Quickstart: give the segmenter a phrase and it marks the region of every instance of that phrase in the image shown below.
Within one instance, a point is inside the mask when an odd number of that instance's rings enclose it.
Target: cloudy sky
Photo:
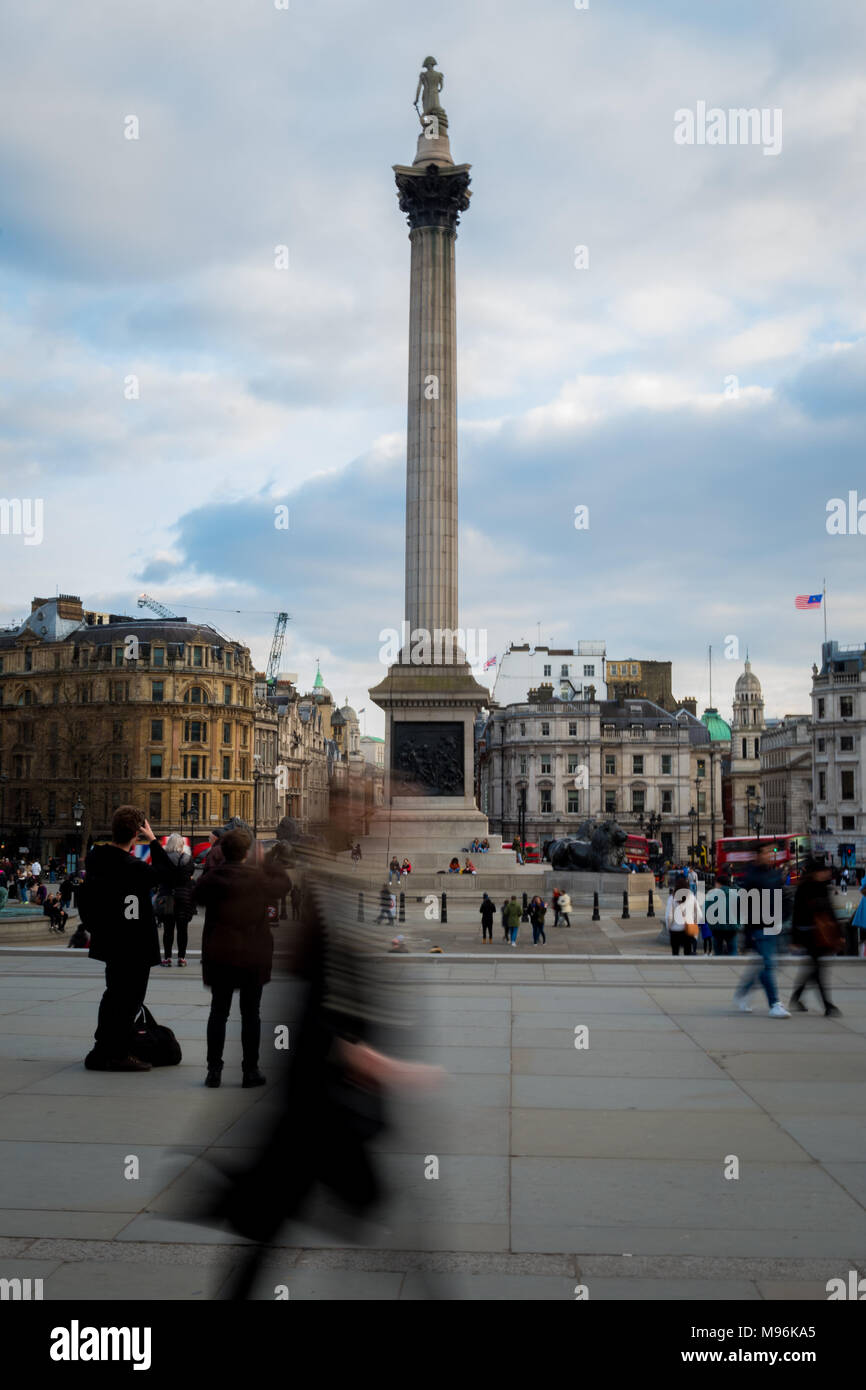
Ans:
[[[292,0],[286,11],[270,0],[151,0],[139,5],[28,0],[7,24],[1,64],[2,495],[45,499],[43,544],[1,536],[0,624],[24,617],[32,596],[75,591],[93,608],[132,612],[139,591],[246,640],[264,664],[275,609],[291,612],[284,662],[308,689],[319,657],[328,686],[366,711],[369,733],[383,726],[365,691],[381,678],[379,631],[401,623],[409,245],[390,166],[412,161],[419,126],[411,103],[422,58],[437,56],[455,160],[473,164],[473,198],[457,242],[461,477],[461,618],[500,653],[511,641],[606,639],[609,656],[672,659],[675,693],[708,701],[706,647],[714,646],[714,701],[726,712],[741,662],[723,659],[726,637],[748,648],[772,715],[809,709],[809,672],[824,633],[820,614],[795,612],[794,595],[827,587],[830,637],[865,640],[864,535],[828,536],[826,502],[865,489],[866,303],[863,292],[866,92],[863,0],[732,0],[722,7],[685,0],[594,0],[582,11],[569,0],[441,0],[433,7],[392,0]],[[675,113],[699,104],[781,110],[781,152],[754,145],[675,143]],[[276,504],[289,506],[289,530],[274,529]],[[574,529],[575,506],[589,506],[589,530]],[[588,247],[589,268],[575,268],[575,246]],[[288,270],[274,267],[278,245],[288,246]]]

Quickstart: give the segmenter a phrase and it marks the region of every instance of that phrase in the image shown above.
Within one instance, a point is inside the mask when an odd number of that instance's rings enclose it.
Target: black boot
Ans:
[[[208,1070],[205,1082],[205,1086],[212,1088],[218,1088],[221,1083],[221,1075],[223,1067],[222,1061],[208,1065]]]
[[[266,1079],[257,1066],[243,1069],[243,1075],[242,1088],[248,1088],[260,1086],[266,1084]]]

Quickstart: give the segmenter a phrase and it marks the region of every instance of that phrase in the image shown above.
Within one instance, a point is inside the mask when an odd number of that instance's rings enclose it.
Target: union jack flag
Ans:
[[[494,655],[487,660],[484,664],[483,670],[485,670],[492,666],[495,666],[498,656]]]

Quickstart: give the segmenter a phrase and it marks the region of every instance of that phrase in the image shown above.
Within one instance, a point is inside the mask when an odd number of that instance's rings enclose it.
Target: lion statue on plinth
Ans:
[[[623,848],[627,839],[627,833],[614,821],[610,820],[597,824],[591,821],[584,821],[578,828],[576,837],[545,842],[543,849],[543,858],[549,861],[553,868],[560,871],[610,873],[625,873],[629,871],[622,866]]]

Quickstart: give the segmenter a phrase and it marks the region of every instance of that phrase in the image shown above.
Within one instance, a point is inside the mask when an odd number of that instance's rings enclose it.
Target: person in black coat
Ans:
[[[822,964],[823,957],[834,953],[841,940],[829,892],[831,869],[811,857],[805,864],[795,896],[792,915],[792,940],[806,951],[808,958],[795,985],[790,1002],[793,1009],[805,1012],[807,1007],[802,1003],[802,994],[809,983],[813,984],[820,997],[826,1016],[838,1016],[841,1012],[832,1002]]]
[[[291,882],[283,866],[273,860],[261,866],[246,861],[252,841],[247,831],[233,830],[220,837],[221,862],[202,875],[194,891],[194,900],[206,909],[202,938],[202,972],[204,985],[211,988],[212,999],[207,1028],[207,1074],[205,1084],[211,1088],[220,1086],[226,1026],[234,991],[238,989],[241,1015],[243,1087],[263,1085],[266,1079],[258,1069],[260,1038],[260,1005],[263,986],[270,980],[274,946],[266,910],[288,892]]]
[[[90,933],[90,957],[105,963],[105,992],[100,1003],[94,1048],[84,1061],[88,1070],[147,1071],[151,1066],[130,1054],[130,1037],[135,1019],[145,999],[151,966],[160,964],[159,938],[151,903],[151,891],[160,883],[174,883],[176,870],[141,811],[127,804],[116,809],[112,819],[112,844],[95,846],[87,856],[85,878],[79,886],[78,901],[81,922]],[[139,838],[150,845],[151,864],[135,858],[130,852]]]
[[[489,939],[492,945],[492,934],[493,922],[496,910],[495,905],[485,891],[479,909],[482,922],[482,941]]]
[[[178,967],[186,966],[186,954],[188,938],[188,927],[195,911],[193,899],[193,857],[185,848],[183,837],[177,832],[168,837],[165,847],[166,852],[177,871],[174,885],[161,885],[154,902],[155,913],[161,923],[163,932],[163,967],[171,967],[175,935],[177,930]]]

